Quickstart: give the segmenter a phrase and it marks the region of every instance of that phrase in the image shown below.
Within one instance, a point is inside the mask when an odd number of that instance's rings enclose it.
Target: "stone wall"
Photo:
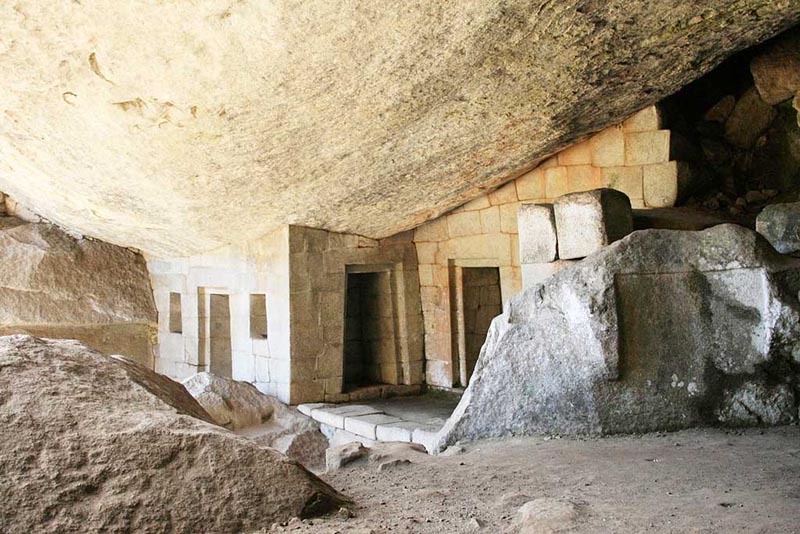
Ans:
[[[291,343],[292,403],[354,400],[362,395],[381,395],[409,391],[403,386],[419,386],[423,381],[422,319],[420,305],[418,264],[411,231],[380,241],[291,225],[289,232],[291,275]],[[393,354],[396,359],[394,363],[382,359],[380,381],[385,385],[369,391],[345,392],[343,381],[346,292],[348,274],[386,272],[391,286],[391,309],[394,320],[392,337],[394,347],[382,349],[382,354]],[[375,324],[382,328],[387,326],[383,320]]]
[[[199,372],[210,370],[216,342],[230,342],[230,378],[254,383],[263,393],[275,396],[287,403],[290,399],[290,376],[289,235],[289,229],[285,227],[244,246],[223,248],[211,253],[187,258],[160,259],[149,258],[148,264],[159,314],[158,328],[159,340],[156,370],[177,379],[183,379]],[[229,328],[219,324],[221,319],[212,316],[212,299],[217,307],[225,301],[218,296],[227,296]],[[177,312],[175,294],[180,296],[180,329],[170,325],[171,313]],[[251,327],[251,320],[266,327],[265,333]],[[251,310],[251,302],[259,306],[259,310]],[[224,340],[214,337],[224,332]],[[260,308],[262,302],[267,307],[263,313]],[[214,371],[226,374],[225,368]]]
[[[517,217],[520,204],[549,203],[563,194],[606,187],[618,190],[628,195],[634,208],[673,206],[691,184],[688,166],[670,159],[670,131],[663,129],[659,111],[654,105],[634,115],[620,125],[609,128],[553,156],[534,169],[494,191],[473,200],[443,216],[420,226],[414,232],[414,241],[417,247],[425,330],[426,381],[431,385],[449,387],[459,384],[458,343],[452,318],[455,299],[460,287],[457,283],[461,269],[472,267],[499,267],[502,299],[504,303],[521,291],[523,286],[519,256]]]

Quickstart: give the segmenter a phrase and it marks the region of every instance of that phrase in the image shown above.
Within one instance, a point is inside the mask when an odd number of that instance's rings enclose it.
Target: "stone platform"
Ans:
[[[459,400],[459,395],[439,393],[430,393],[425,395],[413,397],[401,397],[356,403],[340,404],[319,403],[301,404],[297,406],[299,411],[319,422],[322,430],[330,440],[332,446],[354,441],[362,442],[366,447],[378,442],[410,442],[425,446],[430,452],[435,444],[434,438],[453,411]]]

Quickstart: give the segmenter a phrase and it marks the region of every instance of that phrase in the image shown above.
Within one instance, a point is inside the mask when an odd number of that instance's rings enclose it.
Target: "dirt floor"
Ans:
[[[461,454],[434,457],[406,449],[371,454],[370,458],[321,477],[355,500],[351,517],[344,511],[328,517],[274,525],[264,532],[363,533],[560,532],[613,533],[664,532],[685,533],[800,533],[800,428],[792,426],[783,428],[738,430],[704,429],[663,434],[585,439],[519,438],[470,444]],[[531,500],[528,522],[520,523],[518,509]],[[412,463],[402,463],[403,455]]]

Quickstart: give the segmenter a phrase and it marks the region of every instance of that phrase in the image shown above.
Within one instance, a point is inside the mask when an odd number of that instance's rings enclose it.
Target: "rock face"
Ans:
[[[800,30],[794,29],[780,37],[765,50],[751,61],[751,70],[755,84],[763,100],[769,104],[774,105],[794,97],[800,88],[800,39]]]
[[[287,222],[377,238],[395,234],[478,196],[478,192],[527,171],[536,161],[584,136],[621,121],[708,71],[731,53],[764,40],[800,21],[797,0],[718,0],[711,5],[693,0],[535,1],[386,3],[358,0],[334,4],[327,0],[220,3],[216,0],[165,2],[103,0],[59,3],[57,8],[40,0],[18,0],[0,5],[0,28],[6,44],[0,47],[0,106],[7,114],[0,140],[0,188],[50,220],[81,233],[162,256],[192,255],[230,243],[250,241]]]
[[[552,433],[619,433],[674,429],[703,424],[747,425],[789,423],[797,418],[797,394],[800,334],[800,261],[779,255],[756,232],[734,225],[721,225],[699,232],[664,230],[640,230],[516,296],[493,322],[469,387],[439,436],[439,449],[461,440],[514,435]]]
[[[792,203],[775,204],[767,206],[760,212],[756,220],[756,230],[768,240],[776,250],[784,254],[795,254],[800,252],[800,202]]]
[[[100,351],[122,354],[150,367],[153,363],[153,340],[156,329],[157,314],[145,262],[141,256],[126,249],[100,242],[71,237],[55,226],[42,223],[27,223],[13,217],[0,217],[0,264],[14,267],[0,269],[0,335],[22,333],[51,338],[76,338]]]
[[[209,414],[216,423],[244,435],[258,443],[272,447],[309,467],[317,467],[324,463],[328,440],[319,430],[319,424],[272,397],[263,394],[251,384],[222,377],[207,373],[199,373],[182,382],[186,389]]]
[[[343,497],[289,458],[192,416],[209,417],[181,386],[129,361],[108,358],[75,341],[37,339],[26,336],[0,337],[0,521],[4,532],[236,532],[254,530],[299,515],[311,515],[339,505]]]

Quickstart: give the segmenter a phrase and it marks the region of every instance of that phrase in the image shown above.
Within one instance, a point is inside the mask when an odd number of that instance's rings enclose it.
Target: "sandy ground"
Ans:
[[[378,469],[387,458],[362,461],[321,477],[354,499],[351,518],[344,513],[303,521],[296,519],[287,525],[274,525],[264,532],[363,533],[399,532],[404,533],[519,532],[518,511],[523,504],[534,499],[541,512],[525,532],[637,533],[642,532],[706,533],[800,533],[800,428],[792,426],[783,428],[739,430],[703,429],[664,434],[583,439],[521,438],[473,443],[460,455],[434,457],[408,450],[383,454],[390,459],[405,455],[412,462]],[[571,513],[558,515],[564,506]]]

